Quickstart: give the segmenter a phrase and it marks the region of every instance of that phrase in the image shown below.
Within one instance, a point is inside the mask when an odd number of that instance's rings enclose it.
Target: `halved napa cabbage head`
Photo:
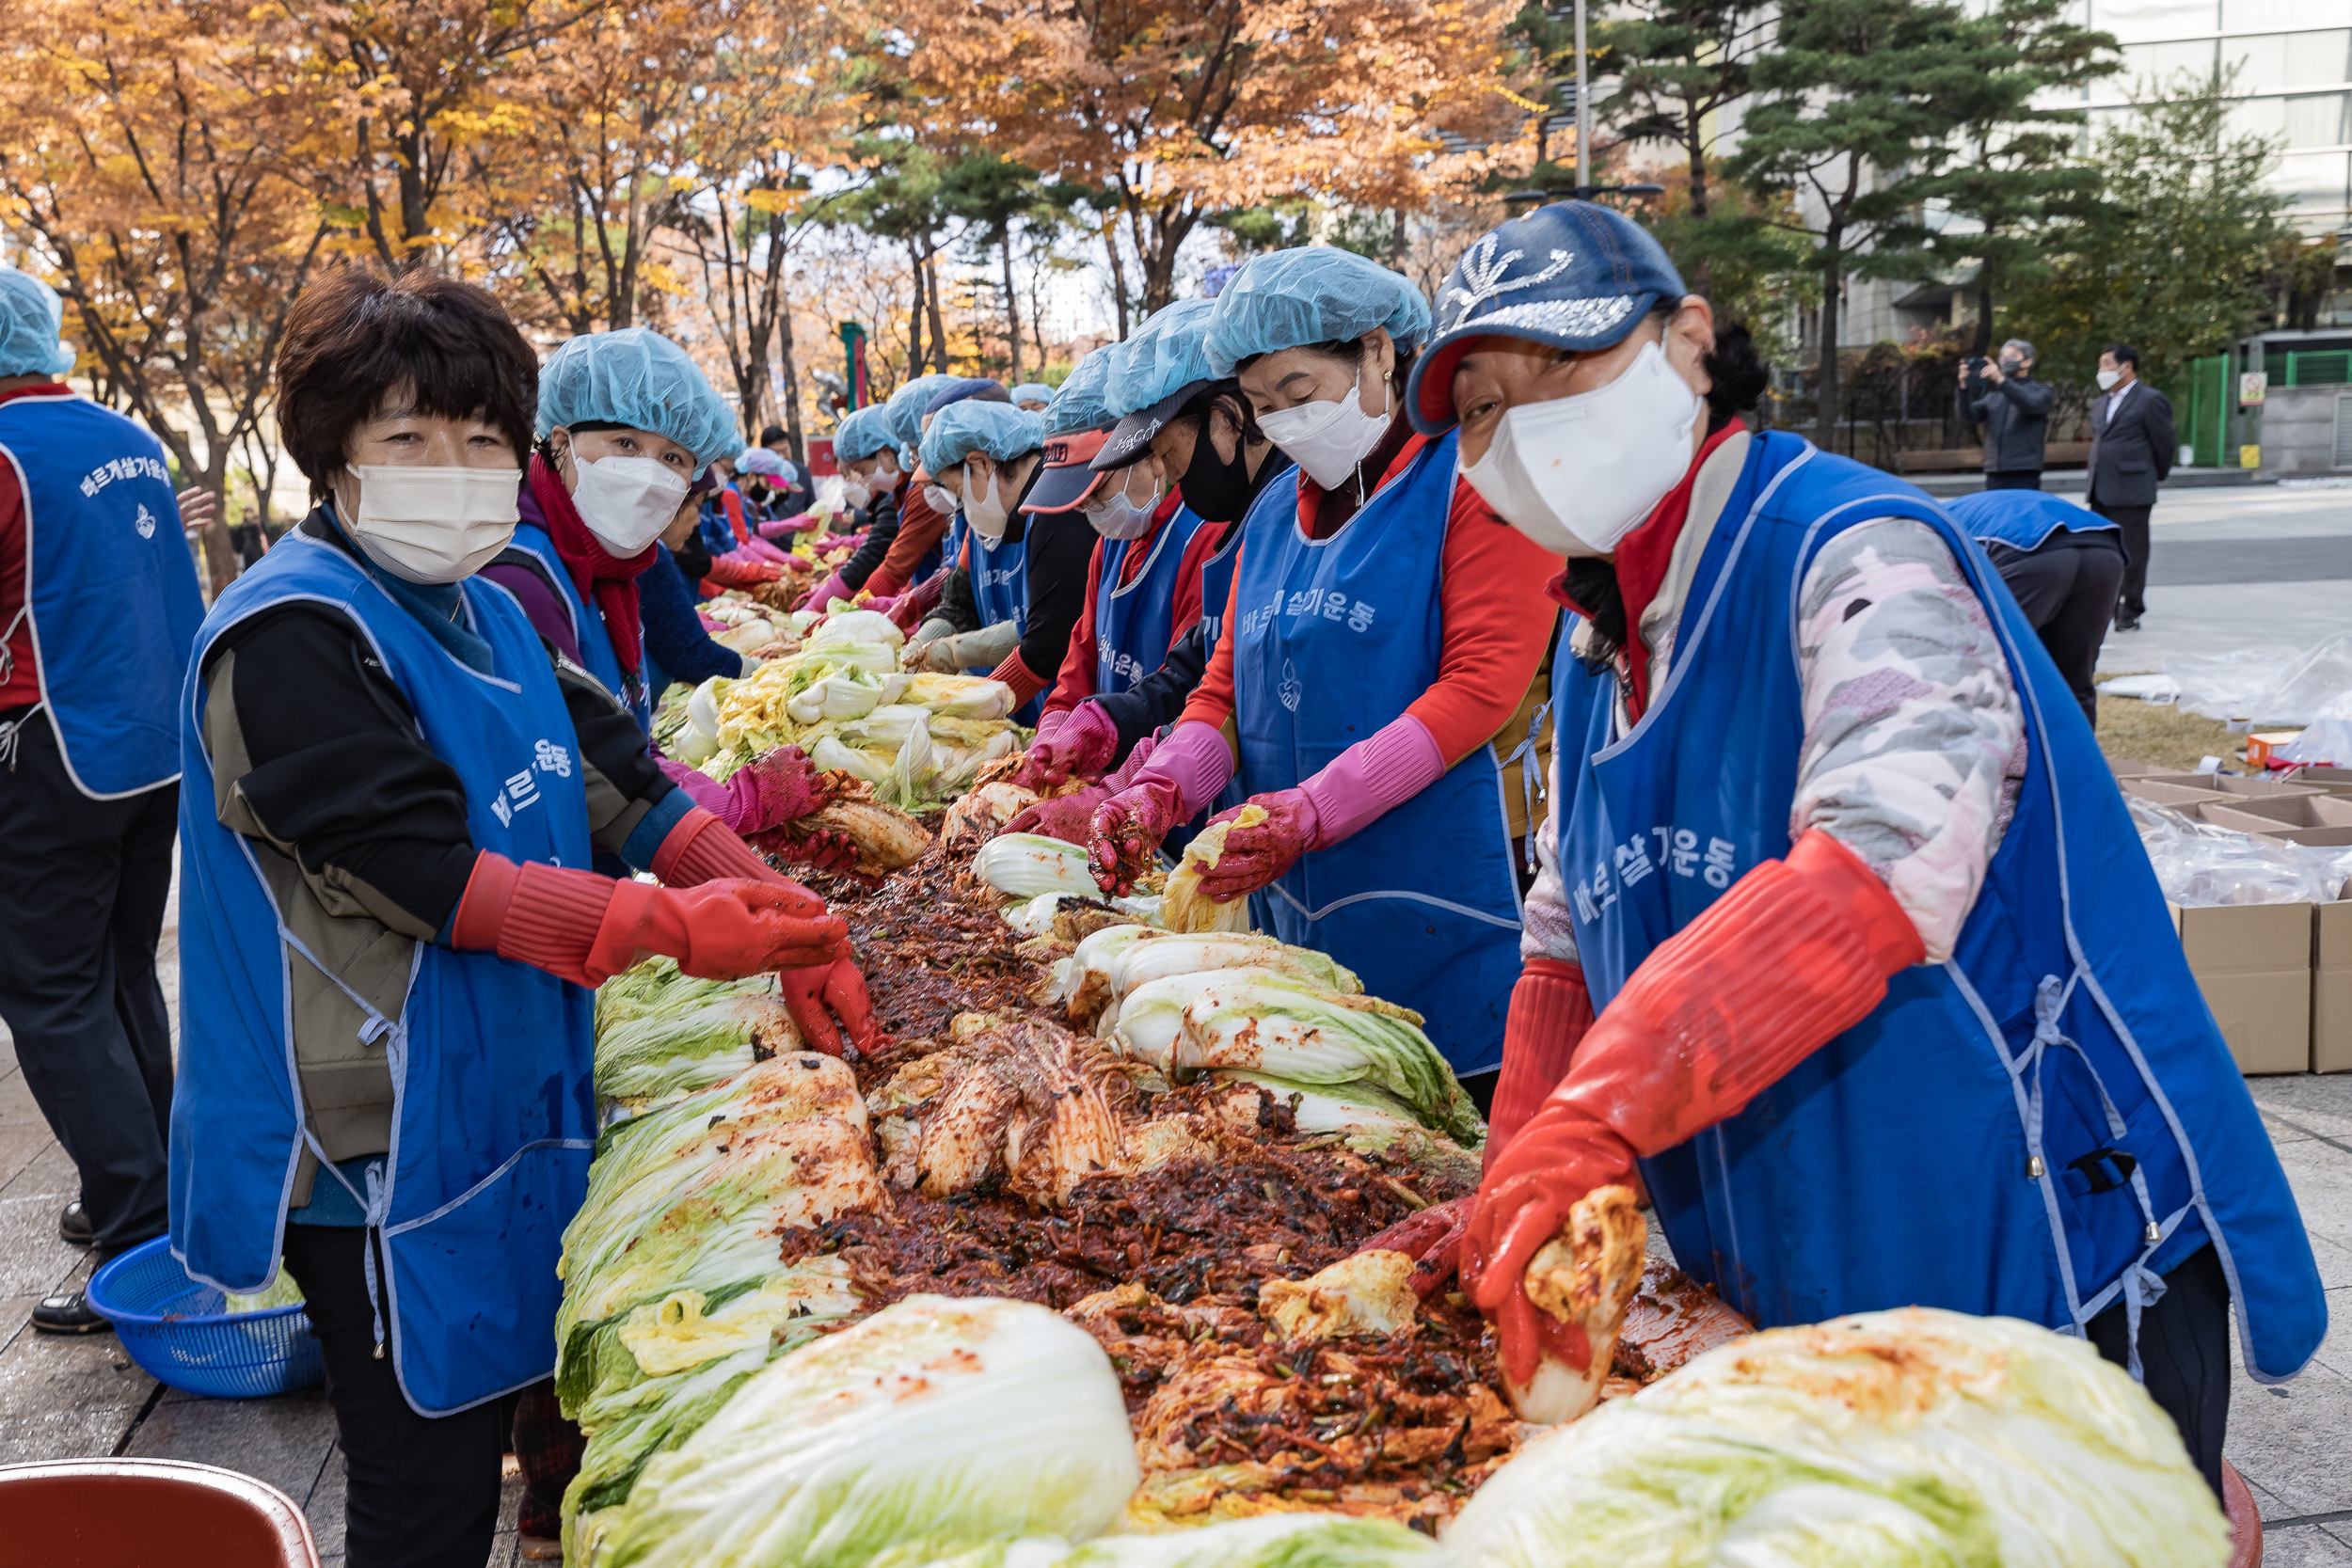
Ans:
[[[606,1534],[609,1568],[734,1568],[754,1563],[799,1568],[866,1568],[874,1561],[927,1563],[992,1544],[1044,1534],[1082,1542],[1110,1526],[1140,1478],[1117,1376],[1101,1346],[1064,1318],[1026,1302],[917,1295],[774,1362],[744,1383],[686,1442],[649,1460]]]
[[[1059,1568],[1402,1568],[1406,1565],[1435,1565],[1443,1560],[1439,1547],[1426,1537],[1390,1520],[1309,1513],[1283,1513],[1159,1534],[1108,1536],[1088,1544],[1064,1560]]]
[[[1614,1568],[1633,1563],[1776,1568],[1864,1564],[1903,1568],[2221,1568],[2230,1559],[2229,1527],[2168,1418],[2128,1376],[2084,1342],[2018,1321],[1910,1307],[1757,1334],[1708,1353],[1647,1388],[1527,1445],[1480,1488],[1442,1538],[1449,1557],[1464,1568]]]

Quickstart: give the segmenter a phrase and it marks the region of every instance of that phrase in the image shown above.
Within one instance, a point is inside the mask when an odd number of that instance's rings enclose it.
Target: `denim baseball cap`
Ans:
[[[1651,232],[1613,209],[1583,200],[1542,206],[1486,233],[1466,251],[1437,296],[1435,335],[1411,370],[1405,403],[1413,426],[1424,435],[1438,436],[1456,422],[1451,381],[1460,358],[1478,339],[1488,336],[1518,338],[1581,353],[1612,347],[1634,329],[1661,299],[1679,300],[1687,292],[1679,273]]]

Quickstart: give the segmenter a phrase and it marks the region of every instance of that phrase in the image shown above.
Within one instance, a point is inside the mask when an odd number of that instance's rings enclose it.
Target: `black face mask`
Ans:
[[[1221,458],[1210,435],[1210,417],[1203,414],[1190,462],[1179,483],[1184,503],[1204,520],[1218,523],[1233,521],[1241,515],[1254,493],[1244,445],[1237,441],[1234,458],[1229,461]]]

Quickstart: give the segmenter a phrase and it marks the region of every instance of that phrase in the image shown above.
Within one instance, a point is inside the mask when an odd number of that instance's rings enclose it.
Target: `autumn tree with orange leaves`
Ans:
[[[1452,131],[1475,143],[1508,137],[1523,113],[1511,99],[1512,63],[1504,34],[1517,0],[893,0],[892,22],[914,44],[905,68],[932,139],[982,143],[1055,179],[1097,188],[1143,268],[1138,293],[1147,313],[1170,300],[1180,246],[1214,213],[1303,195],[1369,207],[1415,209],[1484,162],[1476,154],[1450,154],[1438,133]],[[1116,280],[1122,336],[1128,287]]]

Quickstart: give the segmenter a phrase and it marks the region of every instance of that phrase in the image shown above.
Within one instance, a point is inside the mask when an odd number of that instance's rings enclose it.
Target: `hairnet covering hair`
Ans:
[[[884,451],[895,451],[899,444],[890,425],[887,404],[869,404],[849,412],[834,435],[834,448],[836,460],[847,462],[862,461]]]
[[[966,399],[942,409],[922,440],[920,453],[923,468],[934,476],[962,462],[968,454],[977,451],[1000,463],[1041,450],[1045,437],[1044,420],[1037,413],[1022,411],[1010,404]]]
[[[1241,360],[1285,349],[1329,341],[1358,340],[1377,328],[1386,328],[1401,349],[1414,348],[1427,337],[1431,319],[1428,304],[1406,278],[1365,258],[1329,245],[1312,245],[1280,250],[1254,257],[1227,283],[1213,303],[1206,339],[1207,374],[1218,378],[1231,376]]]
[[[560,346],[541,370],[537,434],[584,421],[610,421],[627,428],[652,432],[691,451],[698,467],[739,451],[740,436],[734,414],[682,349],[663,335],[643,327],[576,336]]]
[[[916,377],[897,390],[883,405],[891,431],[898,444],[912,451],[919,442],[921,419],[928,409],[931,398],[950,384],[964,379],[934,372]]]
[[[990,401],[1011,401],[1001,385],[991,378],[982,377],[954,378],[935,392],[922,411],[925,417],[930,416],[956,403],[966,399],[978,398]]]
[[[14,267],[0,266],[0,375],[35,374],[64,375],[75,363],[76,353],[60,340],[63,313],[62,300],[49,285]]]
[[[1651,232],[1613,209],[1584,201],[1566,201],[1542,207],[1488,231],[1467,249],[1438,295],[1438,331],[1408,378],[1406,404],[1412,424],[1424,435],[1438,435],[1455,422],[1452,381],[1462,356],[1482,336],[1513,337],[1580,353],[1612,347],[1636,328],[1661,298],[1679,300],[1687,291],[1677,270]]]
[[[1045,416],[1049,434],[1065,435],[1106,429],[1116,421],[1104,404],[1112,357],[1109,349],[1095,349],[1080,358],[1055,395]]]
[[[1206,341],[1210,319],[1218,307],[1208,298],[1174,301],[1146,320],[1130,338],[1105,350],[1110,361],[1104,403],[1108,413],[1121,419],[1164,400],[1185,387],[1221,378],[1209,368]]]
[[[737,472],[782,478],[785,473],[784,460],[778,455],[763,447],[753,447],[745,450],[732,461]]]
[[[1055,396],[1055,388],[1040,381],[1016,385],[1010,391],[1010,400],[1016,404],[1031,401],[1050,404]]]

